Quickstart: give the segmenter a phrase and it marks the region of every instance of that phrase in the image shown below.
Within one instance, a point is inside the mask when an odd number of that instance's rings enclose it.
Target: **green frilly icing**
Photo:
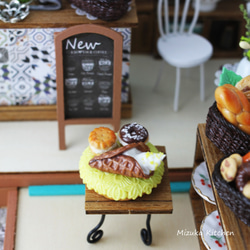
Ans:
[[[93,190],[101,195],[105,196],[116,201],[121,200],[134,200],[144,194],[150,194],[153,188],[157,187],[157,185],[161,183],[162,177],[164,173],[164,164],[165,163],[161,162],[160,166],[156,169],[153,176],[148,179],[144,179],[124,176],[117,174],[107,173],[94,168],[90,167],[88,163],[94,156],[89,147],[87,147],[83,153],[80,159],[79,168],[80,176],[88,189]],[[159,153],[159,152],[153,144],[147,143],[149,147],[151,152]]]

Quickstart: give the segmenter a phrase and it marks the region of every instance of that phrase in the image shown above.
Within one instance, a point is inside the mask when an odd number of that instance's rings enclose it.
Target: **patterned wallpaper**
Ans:
[[[62,31],[64,28],[56,29],[48,28],[50,29],[0,29],[0,105],[27,105],[56,104],[56,67],[55,58],[54,33]],[[114,28],[117,32],[121,32],[123,36],[123,54],[122,77],[122,87],[121,96],[122,102],[126,103],[128,101],[129,79],[129,66],[130,58],[131,36],[131,28]]]

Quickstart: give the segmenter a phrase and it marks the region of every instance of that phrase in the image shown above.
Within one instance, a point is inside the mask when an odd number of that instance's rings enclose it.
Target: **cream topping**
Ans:
[[[113,144],[110,148],[106,149],[98,149],[90,145],[89,146],[92,152],[96,154],[101,154],[114,149],[117,147],[117,143]]]
[[[142,152],[135,148],[134,148],[122,153],[125,155],[127,155],[132,157],[138,162],[142,169],[144,173],[144,174],[149,175],[151,171],[155,171],[160,165],[162,161],[165,157],[166,155],[161,152],[157,153],[149,152]]]

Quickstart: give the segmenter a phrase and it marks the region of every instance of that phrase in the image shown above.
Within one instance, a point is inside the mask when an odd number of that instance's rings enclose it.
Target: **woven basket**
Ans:
[[[247,225],[250,226],[250,200],[248,199],[236,189],[235,183],[234,181],[229,183],[226,182],[221,175],[220,171],[220,167],[221,163],[226,157],[224,157],[215,165],[214,170],[212,176],[214,184],[216,188],[217,192],[220,197],[224,202],[226,206],[228,206],[237,217]],[[246,153],[237,152],[243,155]]]
[[[80,9],[85,11],[93,16],[105,21],[114,21],[119,19],[125,14],[126,14],[130,5],[131,0],[69,0],[70,3],[73,4]]]
[[[220,112],[217,107],[216,102],[209,108],[209,110],[206,121],[206,132],[205,130],[206,135],[214,145],[220,149],[224,154],[231,154],[237,151],[246,151],[250,149],[250,136],[239,129],[227,121],[225,119]]]

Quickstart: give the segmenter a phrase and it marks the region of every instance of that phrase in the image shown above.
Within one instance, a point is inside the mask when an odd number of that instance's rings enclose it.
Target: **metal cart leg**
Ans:
[[[95,243],[99,241],[102,237],[103,235],[103,231],[98,229],[103,225],[105,219],[105,215],[102,215],[101,219],[97,226],[88,233],[87,239],[88,243]],[[141,231],[141,238],[145,245],[151,245],[152,241],[152,236],[150,224],[151,216],[151,214],[149,214],[147,215],[146,226],[146,230],[144,227]]]
[[[102,215],[101,219],[99,223],[95,228],[90,231],[87,237],[88,244],[89,243],[95,243],[101,239],[103,235],[103,231],[102,230],[98,230],[102,225],[105,219],[105,215]]]
[[[148,214],[147,217],[146,223],[147,229],[143,228],[141,231],[141,236],[142,240],[144,243],[144,244],[149,246],[150,244],[151,246],[152,240],[152,236],[150,224],[151,214]]]

